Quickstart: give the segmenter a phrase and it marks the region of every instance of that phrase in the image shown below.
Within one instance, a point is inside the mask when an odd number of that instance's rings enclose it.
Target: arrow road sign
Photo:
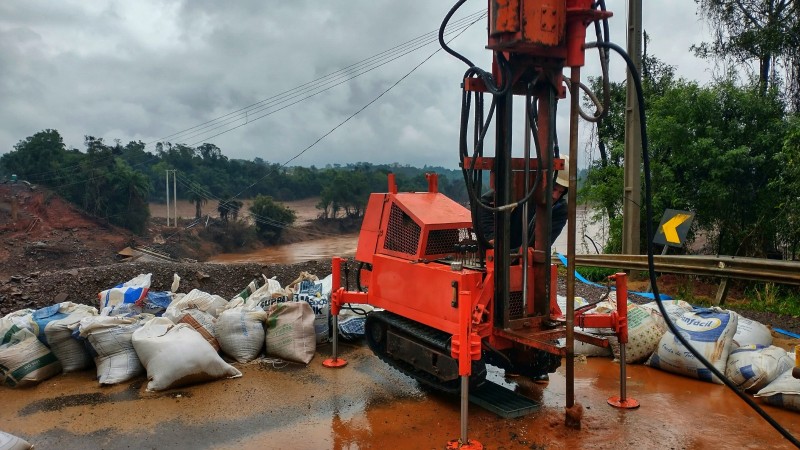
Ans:
[[[689,211],[684,211],[667,209],[662,217],[661,221],[655,234],[653,242],[656,244],[672,246],[673,247],[681,247],[684,243],[694,217],[694,213]]]

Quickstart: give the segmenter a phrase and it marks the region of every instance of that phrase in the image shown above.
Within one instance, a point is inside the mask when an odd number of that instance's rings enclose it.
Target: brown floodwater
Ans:
[[[459,399],[422,390],[416,382],[383,364],[363,345],[344,343],[340,347],[349,364],[341,369],[325,369],[320,363],[330,352],[330,345],[321,346],[309,366],[274,367],[268,363],[235,364],[245,374],[241,378],[207,383],[159,393],[146,393],[144,376],[117,386],[99,388],[90,371],[61,375],[28,389],[14,390],[0,386],[0,428],[35,443],[37,450],[75,448],[355,449],[389,448],[440,449],[451,439],[459,437]],[[506,378],[500,369],[490,370],[490,378],[542,403],[540,408],[529,416],[505,420],[474,405],[470,407],[469,435],[491,449],[568,449],[671,448],[680,449],[771,448],[786,449],[792,447],[737,397],[722,386],[684,378],[639,365],[628,367],[628,393],[643,405],[637,410],[620,411],[605,404],[608,397],[618,394],[618,365],[607,358],[576,362],[576,399],[585,409],[580,431],[564,427],[565,380],[563,367],[551,376],[549,385],[539,385],[520,378]],[[796,436],[800,433],[800,414],[765,406],[766,410]]]
[[[355,255],[357,245],[358,233],[333,236],[290,244],[267,247],[253,252],[243,253],[220,254],[210,258],[208,262],[221,263],[247,263],[254,262],[258,263],[291,264],[313,260],[329,259],[334,256],[351,257]]]

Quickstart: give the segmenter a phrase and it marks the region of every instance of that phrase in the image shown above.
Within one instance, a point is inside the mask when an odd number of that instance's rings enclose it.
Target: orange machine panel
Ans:
[[[482,273],[468,269],[453,271],[449,265],[438,263],[419,263],[383,255],[374,255],[370,281],[369,302],[373,306],[385,309],[424,324],[452,334],[457,333],[459,320],[457,304],[453,304],[454,297],[460,291],[471,291],[471,302],[475,304],[480,294]]]
[[[383,207],[386,202],[388,194],[382,193],[374,193],[370,195],[359,236],[356,254],[356,260],[371,264],[373,256],[376,252],[381,221],[383,211]]]

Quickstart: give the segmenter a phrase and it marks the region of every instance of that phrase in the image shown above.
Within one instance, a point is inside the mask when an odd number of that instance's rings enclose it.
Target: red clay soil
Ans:
[[[23,184],[11,185],[3,183],[0,187],[0,262],[0,278],[44,270],[54,270],[112,263],[116,261],[115,253],[126,246],[133,236],[129,231],[112,226],[90,217],[51,192],[40,188],[32,189]],[[16,221],[13,216],[16,200]]]

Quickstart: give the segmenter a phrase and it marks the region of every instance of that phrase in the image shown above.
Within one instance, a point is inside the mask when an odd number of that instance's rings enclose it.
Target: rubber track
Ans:
[[[379,321],[396,331],[426,346],[449,356],[451,349],[450,341],[451,335],[442,331],[422,324],[387,311],[377,311],[369,314],[365,330],[368,343],[373,352],[382,360],[399,371],[432,388],[451,394],[458,394],[460,390],[460,379],[453,380],[445,382],[427,372],[418,370],[406,362],[394,359],[385,353],[385,341],[386,337],[384,334],[382,346],[373,342],[371,329],[375,322]],[[470,378],[470,388],[478,387],[484,383],[486,374],[486,368],[483,360],[472,361],[472,374]]]

